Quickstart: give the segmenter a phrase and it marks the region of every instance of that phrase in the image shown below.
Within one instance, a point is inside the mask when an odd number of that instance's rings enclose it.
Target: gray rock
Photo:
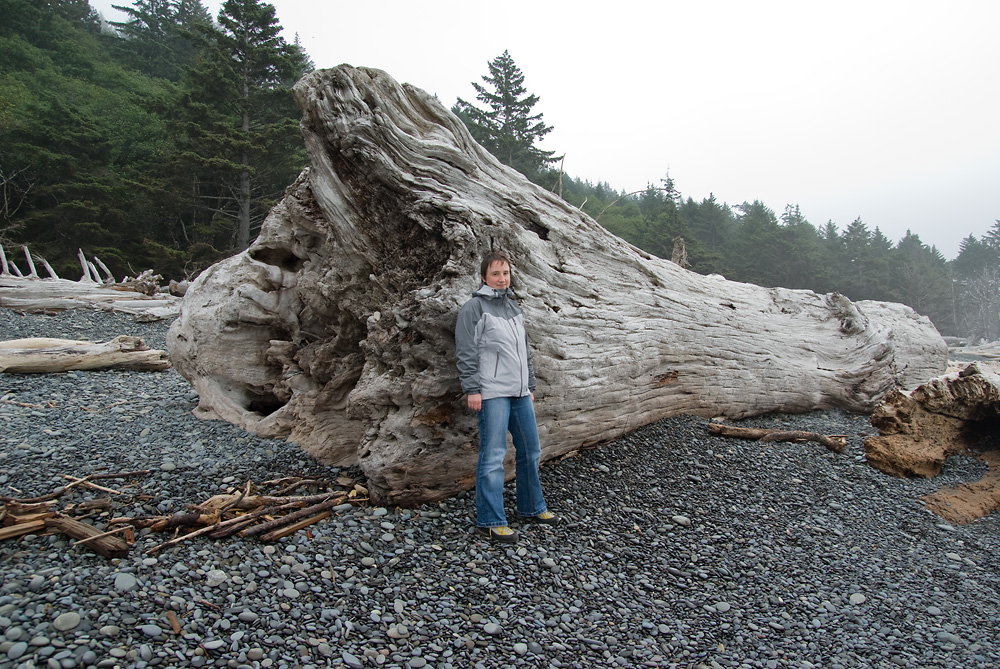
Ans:
[[[343,650],[341,654],[341,658],[345,665],[350,669],[362,669],[364,665],[357,657],[346,650]]]
[[[154,624],[146,624],[139,627],[139,631],[144,635],[148,637],[157,637],[162,635],[163,631],[158,625]]]
[[[130,592],[136,589],[138,585],[138,581],[134,574],[128,573],[119,573],[115,576],[114,585],[114,589],[118,592]]]
[[[52,627],[57,630],[63,632],[74,629],[81,623],[81,616],[75,612],[66,612],[56,617],[52,623]]]
[[[11,660],[16,660],[23,656],[28,651],[28,643],[23,641],[17,641],[8,648],[6,652],[7,658]]]

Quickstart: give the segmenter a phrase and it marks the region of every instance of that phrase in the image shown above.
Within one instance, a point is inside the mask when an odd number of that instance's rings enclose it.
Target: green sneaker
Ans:
[[[488,536],[491,541],[503,543],[516,543],[518,540],[518,534],[505,525],[501,527],[477,527],[475,531],[479,534]]]
[[[549,525],[558,525],[561,521],[560,517],[550,511],[545,511],[536,516],[532,516],[525,518],[530,522]]]

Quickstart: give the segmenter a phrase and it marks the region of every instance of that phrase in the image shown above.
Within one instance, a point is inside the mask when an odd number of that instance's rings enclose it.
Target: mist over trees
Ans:
[[[0,243],[8,246],[26,243],[66,277],[77,274],[77,248],[101,258],[118,277],[151,268],[168,278],[191,277],[212,263],[246,247],[256,235],[262,219],[307,162],[290,87],[314,65],[297,41],[285,41],[273,5],[257,0],[227,0],[215,18],[200,0],[140,0],[119,6],[126,16],[115,24],[104,23],[85,0],[0,0],[0,191]],[[646,190],[629,196],[604,181],[592,182],[561,173],[555,153],[537,145],[552,130],[535,109],[540,97],[529,92],[512,55],[506,52],[487,63],[481,82],[470,82],[475,101],[458,100],[453,109],[466,123],[475,138],[503,162],[590,215],[609,230],[650,253],[670,259],[676,237],[684,238],[690,270],[763,285],[842,293],[850,298],[899,301],[930,317],[942,334],[1000,340],[1000,221],[981,239],[969,234],[951,262],[912,233],[893,241],[865,221],[812,223],[795,203],[777,211],[761,201],[728,204],[710,196],[698,202],[683,195],[683,175],[654,175]]]

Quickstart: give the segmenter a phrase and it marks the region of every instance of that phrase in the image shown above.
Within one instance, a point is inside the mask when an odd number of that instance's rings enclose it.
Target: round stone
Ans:
[[[28,648],[27,642],[19,641],[12,644],[7,651],[7,657],[11,660],[16,660],[24,655]]]
[[[156,637],[162,635],[163,631],[158,625],[154,624],[147,624],[139,627],[139,629],[145,636],[150,637]]]
[[[731,609],[731,605],[727,602],[719,602],[715,604],[716,610],[721,613],[726,613]]]
[[[673,515],[670,520],[676,525],[687,527],[691,525],[691,521],[688,517],[681,515]]]
[[[525,655],[528,651],[528,645],[525,643],[514,643],[513,648],[514,652],[519,655]]]
[[[68,612],[57,616],[52,623],[52,627],[59,631],[63,632],[71,630],[75,628],[79,625],[81,618],[79,614],[75,612]]]
[[[119,592],[129,592],[137,588],[138,582],[134,574],[126,573],[118,573],[115,578],[114,585],[115,590]]]
[[[502,631],[501,626],[495,623],[487,623],[483,626],[483,630],[487,635],[494,636],[499,635]]]
[[[851,604],[856,605],[862,604],[866,601],[866,597],[861,593],[854,593],[849,597]]]
[[[238,614],[238,618],[241,622],[248,623],[255,623],[259,618],[258,614],[252,611],[248,610],[244,610]]]

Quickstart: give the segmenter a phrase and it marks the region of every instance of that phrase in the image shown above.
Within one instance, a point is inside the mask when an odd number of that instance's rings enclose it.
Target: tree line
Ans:
[[[127,18],[106,25],[85,0],[0,0],[0,203],[0,242],[28,242],[33,250],[49,259],[56,271],[72,273],[77,248],[100,257],[118,277],[151,268],[168,277],[188,276],[249,243],[267,212],[307,162],[290,86],[313,66],[299,45],[285,43],[272,5],[254,0],[227,0],[214,20],[199,0],[140,0],[120,8]]]
[[[297,41],[285,42],[274,6],[259,0],[227,0],[214,18],[200,0],[139,0],[121,6],[125,19],[105,24],[85,0],[0,0],[0,199],[0,243],[27,243],[67,277],[75,272],[77,248],[101,258],[119,277],[152,268],[167,278],[191,277],[213,262],[245,248],[256,235],[265,216],[307,163],[290,86],[314,66]],[[534,109],[540,97],[527,92],[524,75],[507,51],[487,64],[487,74],[472,84],[474,101],[458,100],[453,108],[479,142],[502,161],[598,220],[609,230],[650,253],[670,259],[676,238],[683,238],[690,270],[762,285],[839,292],[855,300],[873,299],[902,302],[929,317],[944,335],[1000,339],[1000,222],[983,238],[966,237],[952,262],[912,233],[895,242],[859,219],[842,229],[831,221],[817,227],[793,204],[778,214],[760,201],[730,205],[711,196],[699,202],[682,196],[669,174],[639,193],[628,195],[607,184],[570,177],[559,170],[559,156],[537,145],[552,129]]]

